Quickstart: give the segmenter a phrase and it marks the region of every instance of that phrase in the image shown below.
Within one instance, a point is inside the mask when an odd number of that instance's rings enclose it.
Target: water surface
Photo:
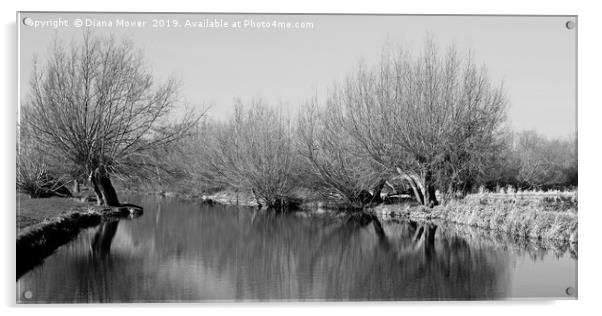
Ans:
[[[384,221],[371,216],[345,216],[326,213],[311,216],[304,213],[277,214],[269,211],[246,208],[201,205],[194,202],[145,196],[128,198],[128,202],[144,206],[145,214],[137,219],[108,222],[84,231],[75,239],[18,280],[17,289],[19,302],[148,302],[260,300],[436,300],[526,298],[572,298],[576,296],[576,278],[577,260],[568,251],[548,250],[535,246],[524,247],[484,237],[481,232],[444,225],[427,224],[404,220]]]

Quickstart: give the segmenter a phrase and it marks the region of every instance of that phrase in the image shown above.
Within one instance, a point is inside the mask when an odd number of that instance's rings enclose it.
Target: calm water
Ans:
[[[19,280],[17,287],[19,302],[139,302],[249,300],[398,300],[421,299],[491,299],[537,297],[572,298],[566,292],[575,294],[577,261],[566,251],[551,251],[535,247],[523,248],[484,237],[479,232],[445,226],[404,221],[379,221],[369,216],[355,217],[327,214],[311,216],[302,213],[280,214],[252,209],[218,206],[202,206],[192,202],[151,197],[130,197],[127,202],[141,204],[146,211],[140,218],[105,223],[85,231]]]

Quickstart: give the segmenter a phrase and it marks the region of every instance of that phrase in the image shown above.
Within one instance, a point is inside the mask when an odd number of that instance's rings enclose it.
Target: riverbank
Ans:
[[[175,191],[153,190],[142,190],[122,189],[123,194],[146,195],[159,196],[169,198],[177,198],[209,204],[219,204],[229,206],[258,207],[259,204],[251,192],[237,191],[228,189],[209,192],[193,192],[187,191],[187,193]],[[312,212],[317,210],[322,211],[326,210],[335,211],[342,211],[346,209],[342,206],[333,202],[322,201],[311,193],[306,191],[304,192],[298,192],[294,198],[300,202],[295,209],[303,211]]]
[[[578,225],[577,196],[576,192],[540,193],[496,193],[470,194],[462,199],[453,199],[433,208],[424,207],[412,202],[406,202],[398,204],[382,204],[365,210],[382,218],[401,217],[406,217],[413,220],[431,220],[469,226],[504,234],[512,238],[533,241],[542,241],[557,248],[562,244],[576,244],[578,240]],[[148,194],[202,201],[204,203],[215,203],[227,205],[254,207],[258,205],[251,193],[224,190],[211,193],[184,194],[176,192],[153,192]],[[336,206],[325,202],[313,200],[305,201],[299,206],[302,211],[312,212],[326,210],[339,210]]]
[[[68,242],[77,236],[82,229],[95,226],[106,220],[118,218],[139,216],[142,211],[134,208],[100,207],[87,203],[78,202],[72,199],[54,197],[50,198],[31,199],[25,196],[19,195],[18,200],[16,247],[16,255],[17,279],[34,266],[38,264],[60,246]]]
[[[383,204],[364,210],[384,220],[401,220],[430,221],[438,224],[473,227],[498,238],[508,238],[523,244],[528,243],[550,249],[570,250],[573,256],[577,257],[578,221],[576,195],[570,198],[543,196],[526,198],[514,195],[485,195],[474,194],[461,199],[447,201],[443,204],[429,209],[412,202],[397,204]],[[73,239],[83,229],[97,225],[104,220],[133,216],[132,210],[125,208],[108,208],[95,206],[80,199],[57,198],[35,199],[19,196],[19,205],[17,217],[17,278],[53,252],[57,248]],[[146,192],[147,195],[158,195],[170,198],[184,199],[209,204],[220,204],[237,206],[256,207],[257,203],[251,194],[226,190],[207,194],[183,194],[175,192]],[[312,200],[303,202],[300,212],[305,214],[320,213],[326,210],[338,211],[327,203]],[[140,192],[128,191],[125,193],[140,194]]]
[[[35,225],[40,223],[47,219],[57,217],[73,209],[82,208],[84,204],[68,198],[59,197],[41,198],[30,198],[23,194],[18,194],[17,199],[17,209],[16,220],[17,236],[19,232],[29,226]]]
[[[549,197],[527,198],[508,196],[501,198],[475,194],[460,200],[452,200],[431,209],[422,206],[400,205],[381,205],[369,210],[381,217],[405,217],[415,220],[434,220],[480,228],[485,230],[503,233],[516,238],[537,241],[577,244],[578,240],[578,216],[576,199],[550,199]]]

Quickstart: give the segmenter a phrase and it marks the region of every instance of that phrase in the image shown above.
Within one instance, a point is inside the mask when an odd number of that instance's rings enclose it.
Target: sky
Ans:
[[[219,119],[227,118],[233,111],[235,99],[249,100],[262,97],[271,104],[297,111],[308,97],[325,93],[335,83],[354,71],[360,61],[369,64],[376,63],[385,44],[400,46],[416,52],[422,48],[426,37],[431,36],[443,49],[453,42],[462,55],[471,52],[477,63],[486,65],[491,79],[498,83],[502,82],[509,102],[508,123],[515,131],[534,130],[550,138],[565,137],[576,132],[576,54],[577,28],[567,29],[566,23],[577,19],[572,16],[386,16],[362,15],[247,15],[225,14],[132,14],[74,13],[22,13],[18,18],[20,47],[20,95],[22,100],[27,96],[34,55],[42,61],[55,37],[68,42],[81,40],[83,29],[91,29],[96,34],[130,39],[144,54],[146,64],[158,80],[174,77],[180,82],[180,100],[189,106],[200,108],[210,106],[209,115]],[[310,27],[289,29],[261,26],[274,21],[278,23],[313,23]],[[218,22],[210,27],[206,22]],[[127,20],[131,25],[120,24]],[[241,27],[234,27],[238,21]]]

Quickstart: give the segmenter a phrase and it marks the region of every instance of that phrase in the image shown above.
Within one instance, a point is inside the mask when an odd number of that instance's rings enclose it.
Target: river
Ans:
[[[546,298],[573,299],[577,294],[577,259],[567,250],[548,249],[535,245],[523,245],[488,237],[479,231],[440,224],[423,223],[406,220],[379,220],[372,216],[350,216],[327,212],[312,214],[297,212],[283,214],[249,208],[204,205],[190,201],[150,196],[127,196],[126,201],[144,206],[144,215],[135,219],[107,222],[83,231],[71,242],[59,248],[56,252],[17,281],[18,301],[24,303],[70,302],[191,302],[208,301],[371,300],[462,300]]]

